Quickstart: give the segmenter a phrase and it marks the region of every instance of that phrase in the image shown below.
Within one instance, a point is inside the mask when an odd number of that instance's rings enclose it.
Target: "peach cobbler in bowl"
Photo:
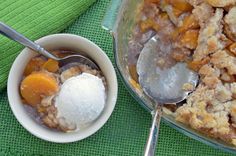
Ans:
[[[54,130],[58,130],[64,132],[76,131],[84,128],[93,122],[100,114],[104,108],[106,95],[106,83],[105,78],[100,70],[91,68],[90,66],[84,64],[73,62],[59,68],[59,63],[55,60],[44,58],[46,57],[40,55],[32,58],[25,67],[23,78],[20,85],[20,91],[25,108],[33,118],[40,123]],[[58,57],[68,56],[72,52],[64,51],[54,51],[53,53]]]
[[[83,37],[71,34],[53,34],[39,39],[35,42],[51,52],[55,56],[63,58],[69,55],[79,54],[88,57],[96,63],[97,68],[83,61],[73,61],[62,64],[57,61],[50,59],[40,55],[28,48],[23,49],[21,53],[16,58],[12,66],[9,74],[7,87],[9,103],[12,111],[16,118],[22,126],[32,134],[39,138],[52,142],[63,143],[78,141],[87,138],[99,130],[107,121],[111,115],[115,107],[118,87],[117,86],[116,74],[111,62],[105,52],[94,43]]]
[[[184,103],[165,107],[165,112],[174,117],[176,121],[189,126],[195,130],[213,138],[219,139],[236,146],[236,1],[234,0],[145,0],[138,8],[138,14],[135,27],[128,45],[128,67],[131,78],[130,83],[136,90],[141,90],[138,81],[138,76],[136,70],[136,64],[140,53],[145,44],[152,37],[157,35],[161,42],[159,49],[166,54],[171,61],[180,62],[186,62],[189,68],[197,72],[200,78],[198,86],[189,96]],[[166,60],[158,60],[157,64],[164,61]]]

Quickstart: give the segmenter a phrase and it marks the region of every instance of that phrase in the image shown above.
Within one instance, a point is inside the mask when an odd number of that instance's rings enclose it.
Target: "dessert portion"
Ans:
[[[236,146],[236,17],[236,0],[172,0],[144,0],[144,2],[138,9],[137,24],[134,30],[132,38],[129,43],[129,54],[128,59],[131,78],[130,82],[137,90],[141,89],[138,83],[138,76],[136,70],[136,65],[139,54],[147,41],[156,34],[161,41],[158,50],[162,53],[168,54],[166,58],[176,62],[186,62],[189,68],[199,73],[200,81],[196,89],[192,92],[183,105],[178,105],[166,106],[165,110],[171,115],[173,115],[177,121],[181,122],[211,137],[223,140]],[[182,88],[185,90],[192,90],[191,86],[187,84]],[[161,62],[167,61],[165,60],[157,60],[157,65]]]
[[[57,61],[40,56],[36,56],[29,61],[25,69],[22,81],[20,85],[20,91],[23,103],[24,103],[27,110],[34,110],[34,115],[33,115],[38,122],[50,128],[61,131],[66,132],[79,130],[84,128],[97,119],[105,107],[106,97],[106,83],[101,71],[93,69],[86,65],[78,63],[72,63],[60,68]],[[62,56],[66,55],[65,52],[56,52],[57,55]]]

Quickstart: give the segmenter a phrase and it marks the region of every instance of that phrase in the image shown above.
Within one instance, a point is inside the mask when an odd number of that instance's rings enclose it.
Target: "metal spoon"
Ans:
[[[55,60],[59,62],[59,66],[62,67],[70,63],[75,63],[73,62],[84,64],[89,66],[94,69],[99,69],[99,67],[90,59],[82,55],[77,54],[75,55],[71,55],[61,58],[58,57],[54,55],[36,43],[30,40],[12,28],[2,22],[0,22],[0,34],[1,34],[23,45],[39,53],[48,58],[54,59]]]
[[[180,102],[184,100],[188,95],[192,91],[184,91],[182,88],[185,83],[189,83],[195,88],[198,82],[198,75],[194,72],[187,68],[186,63],[177,63],[170,67],[159,67],[157,64],[160,58],[157,57],[162,50],[160,47],[161,44],[166,44],[161,41],[157,35],[153,37],[145,44],[143,49],[140,54],[137,64],[137,72],[139,76],[139,82],[145,94],[155,101],[156,106],[153,106],[153,112],[152,110],[153,117],[152,128],[151,126],[149,137],[146,144],[144,156],[152,156],[155,154],[155,150],[156,144],[158,137],[159,126],[162,114],[162,110],[163,104],[172,104]]]

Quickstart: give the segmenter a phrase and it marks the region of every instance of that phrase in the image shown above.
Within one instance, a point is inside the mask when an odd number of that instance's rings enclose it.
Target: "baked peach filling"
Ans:
[[[156,34],[161,41],[158,48],[163,52],[169,53],[173,60],[177,62],[186,62],[189,68],[199,73],[200,79],[198,87],[190,95],[182,106],[165,107],[165,112],[173,116],[176,120],[212,137],[223,140],[236,146],[236,69],[236,0],[148,0],[144,0],[142,7],[139,8],[138,12],[137,24],[134,30],[132,38],[129,43],[129,48],[128,65],[131,78],[130,81],[131,85],[138,90],[141,90],[138,81],[138,76],[136,70],[136,65],[139,54],[147,41]],[[191,90],[191,86],[183,86],[183,89]],[[163,59],[166,62],[167,57]]]

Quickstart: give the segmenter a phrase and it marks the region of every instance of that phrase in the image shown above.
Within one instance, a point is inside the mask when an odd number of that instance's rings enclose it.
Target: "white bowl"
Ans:
[[[102,71],[107,81],[108,87],[107,99],[105,107],[102,113],[96,121],[90,126],[84,129],[79,131],[66,133],[54,131],[41,125],[34,120],[29,114],[26,110],[23,105],[19,91],[19,86],[22,79],[23,72],[28,61],[33,57],[38,54],[27,48],[22,51],[15,60],[12,66],[9,74],[8,81],[7,89],[10,106],[15,116],[21,125],[31,133],[39,138],[52,142],[63,143],[78,141],[90,136],[100,129],[106,122],[109,118],[115,106],[117,97],[117,91],[118,89],[117,84],[117,80],[115,71],[111,62],[105,53],[95,44],[87,39],[76,35],[68,34],[54,34],[39,39],[35,42],[41,45],[47,49],[65,49],[70,50],[74,52],[83,52],[96,62]]]

